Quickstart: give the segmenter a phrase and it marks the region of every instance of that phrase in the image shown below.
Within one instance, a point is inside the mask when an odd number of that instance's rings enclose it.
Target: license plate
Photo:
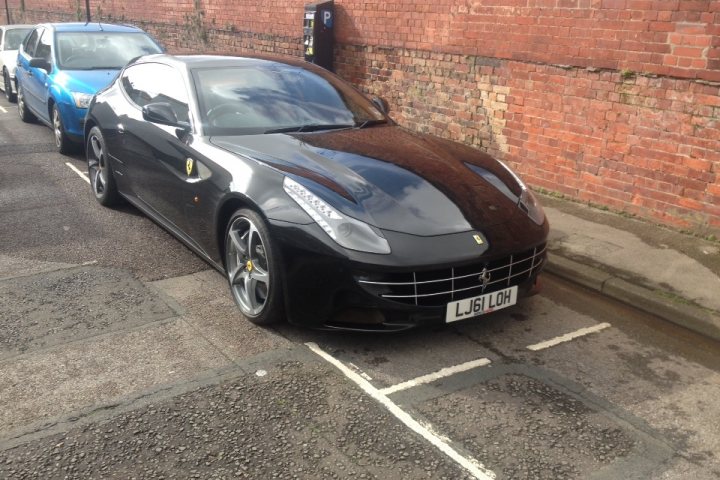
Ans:
[[[448,303],[446,313],[446,322],[448,323],[488,313],[517,304],[517,297],[518,287],[514,286],[501,290],[470,298]]]

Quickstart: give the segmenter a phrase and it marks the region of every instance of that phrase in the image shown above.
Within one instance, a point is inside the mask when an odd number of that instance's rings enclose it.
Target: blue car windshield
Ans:
[[[195,70],[194,75],[200,107],[201,120],[208,135],[241,135],[297,131],[314,131],[327,129],[346,128],[374,123],[385,123],[385,116],[377,107],[356,90],[333,75],[318,71],[310,71],[301,67],[274,63],[265,65],[259,62],[243,67],[211,68]]]
[[[86,70],[109,69],[121,69],[132,59],[143,55],[161,53],[160,47],[145,33],[102,32],[58,32],[56,36],[56,55],[58,66],[61,70]]]
[[[18,50],[19,46],[24,39],[28,32],[32,30],[31,28],[17,28],[13,29],[8,29],[5,35],[4,50]]]

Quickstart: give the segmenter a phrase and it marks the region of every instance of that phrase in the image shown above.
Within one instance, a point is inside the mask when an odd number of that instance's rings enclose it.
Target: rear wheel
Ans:
[[[35,115],[30,112],[27,107],[25,101],[24,89],[22,85],[18,84],[17,99],[18,112],[20,117],[23,122],[30,123],[36,120]]]
[[[260,215],[250,209],[240,209],[231,218],[225,235],[225,261],[227,276],[232,294],[243,315],[255,324],[266,325],[279,321],[283,316],[284,310],[282,288],[280,252],[270,237],[268,228]]]
[[[5,96],[8,101],[12,102],[16,101],[16,96],[13,92],[12,86],[12,82],[10,78],[8,70],[5,67],[3,70],[3,81]]]
[[[109,164],[106,146],[100,129],[96,126],[90,130],[86,147],[86,156],[88,164],[88,170],[91,186],[96,199],[101,205],[109,207],[122,202],[116,186],[112,170]]]
[[[67,136],[57,104],[53,104],[52,111],[52,123],[56,146],[60,154],[66,154],[71,152],[75,146],[71,140]]]

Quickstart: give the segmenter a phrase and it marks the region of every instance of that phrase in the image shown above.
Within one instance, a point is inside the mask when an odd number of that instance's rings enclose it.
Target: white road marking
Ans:
[[[90,181],[86,173],[83,172],[76,168],[75,166],[68,162],[64,163],[71,169],[75,172],[84,180],[90,185]]]
[[[450,367],[447,367],[432,373],[415,378],[380,390],[383,395],[390,395],[396,392],[417,386],[423,384],[432,382],[438,379],[475,368],[485,366],[492,362],[486,358],[482,358]]]
[[[490,480],[495,478],[495,473],[485,467],[475,459],[463,456],[450,446],[447,441],[416,420],[357,373],[329,354],[323,351],[317,344],[309,342],[305,345],[329,363],[339,369],[345,376],[356,384],[367,394],[377,401],[411,430],[418,434],[469,472],[476,478],[482,480]]]
[[[4,107],[0,106],[0,111],[3,113],[8,113],[8,112]]]
[[[536,351],[544,349],[566,342],[570,341],[576,338],[603,330],[611,326],[612,325],[606,322],[594,326],[580,329],[574,332],[571,332],[537,344],[527,346],[526,348],[533,351]]]
[[[360,369],[359,367],[352,363],[349,363],[349,366],[356,370],[360,376],[362,376],[365,380],[370,381],[372,381],[372,377],[367,374]]]

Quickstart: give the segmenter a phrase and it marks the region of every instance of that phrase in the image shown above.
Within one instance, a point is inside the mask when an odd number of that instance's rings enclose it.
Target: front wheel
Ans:
[[[266,224],[261,216],[249,209],[241,209],[233,214],[227,228],[225,238],[225,265],[231,292],[243,315],[255,324],[266,325],[277,322],[283,317],[284,309],[282,287],[280,251],[271,238]]]
[[[100,129],[96,126],[90,130],[86,147],[86,156],[88,164],[88,170],[91,187],[96,199],[101,205],[109,207],[116,205],[121,201],[115,182],[112,170],[109,164],[106,146]]]
[[[13,92],[12,86],[12,82],[10,78],[9,73],[7,69],[3,69],[3,81],[5,96],[8,101],[12,102],[16,101],[16,96]]]
[[[17,90],[17,100],[18,112],[20,117],[23,122],[29,123],[34,122],[36,118],[34,114],[29,111],[25,102],[24,88],[18,83]]]
[[[75,146],[67,136],[57,104],[54,103],[52,111],[52,123],[56,146],[60,154],[66,154],[71,152]]]

